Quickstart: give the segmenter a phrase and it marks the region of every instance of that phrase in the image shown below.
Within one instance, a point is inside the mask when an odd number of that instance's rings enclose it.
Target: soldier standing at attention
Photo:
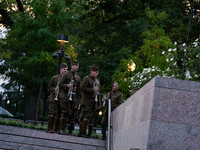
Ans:
[[[81,83],[81,90],[82,94],[80,103],[81,105],[80,124],[80,131],[79,136],[82,137],[90,137],[92,132],[94,116],[96,110],[100,109],[100,99],[98,93],[100,88],[100,84],[98,80],[97,79],[98,73],[99,75],[99,69],[96,65],[92,65],[91,67],[90,65],[90,75],[84,77]],[[89,124],[89,132],[87,136],[86,133],[88,122]]]
[[[72,133],[74,129],[75,121],[75,117],[77,113],[79,106],[81,95],[80,84],[81,80],[80,76],[76,73],[75,74],[75,78],[77,82],[74,83],[74,87],[73,92],[76,94],[74,95],[73,96],[73,101],[70,102],[70,108],[69,123],[69,130],[68,135],[72,135]]]
[[[72,113],[71,104],[73,101],[75,97],[79,97],[80,89],[80,81],[77,80],[75,76],[75,75],[79,68],[79,64],[77,60],[73,60],[72,62],[71,60],[71,69],[68,73],[63,75],[60,84],[60,102],[61,112],[60,125],[60,129],[59,134],[65,135],[65,129],[67,121],[69,121],[69,118]],[[74,93],[74,91],[76,88],[77,93]],[[75,94],[77,95],[74,95]]]
[[[116,82],[115,81],[112,88],[111,101],[111,111],[112,111],[117,107],[123,102],[122,93],[118,91],[118,83]],[[106,127],[108,123],[108,106],[106,102],[106,108],[103,114],[102,121],[101,119],[102,133],[102,140],[106,140]],[[110,98],[110,93],[111,92],[107,93],[106,97],[109,98]],[[106,101],[105,96],[102,100],[103,102]]]
[[[48,96],[49,106],[49,110],[47,122],[48,122],[47,127],[48,125],[47,130],[47,132],[50,133],[54,133],[54,125],[56,124],[54,124],[58,118],[57,119],[59,107],[59,81],[61,80],[61,76],[66,73],[67,73],[68,69],[68,67],[66,63],[62,63],[60,67],[60,74],[58,74],[52,77],[48,85],[48,92],[51,94]]]

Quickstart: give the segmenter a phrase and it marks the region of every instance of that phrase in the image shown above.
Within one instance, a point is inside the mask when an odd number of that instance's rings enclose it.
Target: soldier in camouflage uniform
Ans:
[[[52,77],[48,85],[48,91],[50,94],[48,98],[49,104],[49,110],[47,122],[48,122],[47,132],[52,133],[54,133],[54,125],[56,124],[54,124],[58,118],[56,117],[60,114],[58,114],[59,106],[59,87],[58,89],[59,85],[59,82],[61,78],[62,75],[66,73],[67,73],[68,69],[68,67],[66,63],[62,63],[60,67],[60,74],[58,74]]]
[[[114,82],[112,89],[112,93],[110,96],[110,92],[108,93],[107,93],[106,97],[109,98],[110,98],[111,95],[111,111],[112,111],[123,102],[122,93],[118,91],[118,83],[116,82]],[[106,128],[108,120],[108,106],[106,102],[106,108],[103,114],[102,121],[101,119],[102,133],[102,140],[106,140]],[[102,100],[103,102],[106,101],[105,96]]]
[[[100,99],[98,94],[100,87],[99,80],[98,82],[97,77],[99,72],[99,68],[95,65],[91,65],[93,66],[90,66],[90,75],[89,75],[85,77],[84,78],[81,83],[81,92],[82,92],[80,104],[81,104],[80,124],[80,131],[79,136],[82,137],[90,137],[92,132],[94,116],[96,110],[100,109]],[[88,135],[86,135],[86,131],[88,123],[89,123],[89,131]]]
[[[65,135],[65,129],[67,121],[69,121],[70,116],[72,113],[72,103],[76,96],[78,99],[80,96],[80,79],[75,77],[75,73],[78,76],[77,72],[79,68],[79,64],[77,60],[73,60],[72,62],[71,60],[71,69],[68,73],[63,75],[60,84],[60,102],[61,112],[60,125],[60,129],[59,134],[61,134]],[[75,91],[73,90],[76,90],[76,93],[74,93]]]

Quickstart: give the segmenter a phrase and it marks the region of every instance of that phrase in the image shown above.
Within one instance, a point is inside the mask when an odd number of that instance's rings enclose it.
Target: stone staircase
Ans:
[[[106,142],[98,139],[88,138],[82,138],[80,137],[63,135],[46,133],[46,132],[41,130],[28,129],[24,128],[1,125],[0,126],[0,150],[4,149],[15,150],[106,150]]]

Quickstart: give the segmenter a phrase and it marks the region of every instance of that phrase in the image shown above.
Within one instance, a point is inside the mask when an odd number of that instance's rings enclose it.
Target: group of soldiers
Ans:
[[[71,60],[71,69],[72,70],[68,71],[68,67],[66,63],[62,63],[60,66],[60,73],[52,77],[48,86],[48,90],[50,94],[48,98],[49,104],[49,111],[47,120],[48,124],[47,133],[56,133],[64,135],[66,134],[71,135],[74,129],[75,123],[75,117],[79,109],[80,110],[79,121],[79,128],[80,128],[78,136],[81,137],[91,137],[96,111],[98,111],[101,107],[101,103],[107,101],[108,98],[111,98],[111,111],[115,109],[119,105],[122,103],[122,94],[118,90],[118,83],[114,82],[112,89],[104,98],[100,99],[100,83],[98,79],[99,70],[98,66],[94,65],[90,65],[90,74],[86,76],[82,80],[78,74],[79,64],[77,60]],[[102,140],[106,140],[106,129],[108,118],[108,107],[106,103],[105,108],[101,122],[102,128]],[[69,125],[69,129],[68,133],[65,133],[65,130],[67,122]],[[86,132],[88,127],[88,133]]]

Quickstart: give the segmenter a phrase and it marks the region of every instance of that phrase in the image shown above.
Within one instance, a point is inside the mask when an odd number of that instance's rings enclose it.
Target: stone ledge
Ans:
[[[199,150],[200,144],[200,98],[200,82],[188,81],[184,80],[160,77],[155,77],[134,94],[126,101],[118,107],[112,112],[112,128],[113,134],[112,138],[113,142],[112,144],[113,150],[129,150],[133,149],[146,150],[188,150]]]
[[[89,138],[83,138],[74,136],[70,136],[54,134],[47,133],[44,131],[15,127],[10,126],[0,125],[0,142],[5,144],[0,144],[0,148],[3,148],[9,145],[11,145],[8,147],[13,147],[10,149],[14,149],[18,150],[19,146],[21,148],[25,146],[29,146],[31,150],[37,149],[41,150],[46,149],[68,149],[73,150],[71,149],[78,150],[85,150],[83,149],[90,150],[105,150],[106,145],[105,141]]]
[[[160,87],[173,89],[180,90],[189,91],[200,92],[200,86],[199,82],[185,80],[172,78],[164,77],[156,77],[152,79],[152,81],[153,79],[155,83],[155,87]]]

